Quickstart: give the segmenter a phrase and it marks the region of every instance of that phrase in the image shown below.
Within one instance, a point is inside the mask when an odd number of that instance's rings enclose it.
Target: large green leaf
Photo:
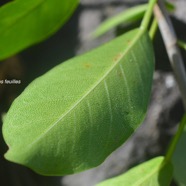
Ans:
[[[184,130],[181,136],[177,145],[174,153],[172,159],[173,164],[174,168],[174,178],[177,182],[179,186],[186,186],[186,159],[185,161],[186,157],[186,125],[184,129]],[[186,123],[186,116],[185,116],[182,121],[182,122]]]
[[[65,22],[70,16],[74,10],[77,5],[79,0],[16,0],[6,4],[0,8],[0,60],[4,59],[18,52],[27,47],[40,41],[45,39],[59,29],[61,25],[65,23]]]
[[[153,159],[139,165],[131,169],[127,172],[124,174],[119,176],[105,181],[97,185],[98,186],[145,186],[169,186],[172,179],[172,175],[173,169],[171,163],[163,164],[164,157],[158,157]]]
[[[140,29],[136,29],[93,51],[70,60],[56,67],[30,84],[26,89],[14,102],[6,116],[3,127],[3,132],[4,138],[10,149],[5,156],[8,160],[25,165],[44,175],[61,175],[73,173],[81,171],[97,166],[103,162],[105,158],[124,142],[134,131],[142,121],[146,112],[150,94],[154,64],[154,56],[151,42],[147,33]]]

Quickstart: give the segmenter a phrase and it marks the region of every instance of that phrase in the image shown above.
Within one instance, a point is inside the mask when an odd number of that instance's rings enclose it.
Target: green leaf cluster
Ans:
[[[152,44],[145,26],[143,29],[135,29],[103,46],[79,57],[73,58],[51,70],[47,73],[33,81],[13,103],[4,120],[3,131],[4,138],[9,148],[5,156],[8,160],[28,166],[40,174],[49,175],[61,175],[75,173],[97,166],[104,161],[107,156],[129,138],[142,121],[146,113],[151,89],[152,79],[154,68],[154,57]],[[52,24],[50,28],[54,28],[57,19],[60,19],[59,12],[64,13],[64,17],[69,16],[69,8],[74,10],[74,6],[65,1],[61,4],[58,4],[58,0],[54,1],[38,1],[34,3],[22,3],[21,0],[12,2],[2,7],[1,14],[4,15],[3,20],[10,20],[2,22],[5,28],[9,22],[10,29],[10,37],[15,38],[13,31],[18,28],[20,29],[28,18],[37,23],[38,32],[34,36],[40,39],[47,22]],[[21,35],[21,42],[15,43],[17,50],[20,46],[25,47],[22,43],[31,44],[27,39],[33,43],[36,41],[29,29],[25,29]],[[10,13],[6,16],[4,12],[12,8],[14,17]],[[25,12],[15,10],[15,6],[21,9],[25,6]],[[8,46],[4,48],[8,55],[11,53]],[[146,25],[149,19],[146,15],[145,22]],[[39,13],[42,19],[36,19]],[[19,24],[15,21],[20,19]],[[75,5],[78,1],[73,1]],[[60,11],[63,6],[64,11]]]
[[[130,137],[144,119],[147,109],[150,96],[154,66],[154,54],[151,40],[147,29],[149,25],[155,0],[151,0],[148,4],[138,6],[127,11],[104,23],[95,33],[96,36],[101,35],[109,29],[125,21],[127,23],[139,19],[145,14],[140,28],[135,29],[94,50],[82,55],[69,60],[57,66],[42,76],[33,81],[13,103],[11,107],[3,121],[3,135],[9,149],[5,156],[6,159],[26,166],[43,175],[65,175],[80,172],[100,165],[110,154]],[[5,5],[0,8],[0,60],[4,59],[48,37],[60,28],[71,15],[78,3],[78,0],[37,0],[30,1],[16,0]],[[174,139],[166,156],[155,158],[133,168],[124,174],[115,178],[109,179],[97,185],[100,186],[121,186],[125,185],[136,186],[168,186],[172,179],[172,173],[176,180],[181,186],[186,184],[184,170],[186,166],[183,162],[184,160],[182,150],[185,146],[185,131],[182,135],[173,157],[172,156],[179,137],[186,122],[183,118],[180,129]],[[169,10],[175,8],[170,4],[168,4]],[[152,26],[152,33],[155,33],[156,27]],[[170,162],[172,157],[173,166]]]

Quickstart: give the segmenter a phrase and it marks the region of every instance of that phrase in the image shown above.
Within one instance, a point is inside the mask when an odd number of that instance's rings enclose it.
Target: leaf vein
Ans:
[[[134,41],[123,53],[113,64],[105,73],[90,89],[74,104],[64,113],[62,114],[56,122],[54,122],[54,124],[50,126],[38,137],[31,143],[26,147],[31,148],[32,146],[32,145],[36,143],[41,139],[54,127],[63,119],[84,100],[93,90],[97,88],[100,83],[102,83],[105,79],[112,71],[118,64],[120,64],[121,59],[129,52],[135,43],[138,38],[143,34],[144,34],[143,30],[138,30],[138,34],[135,36]],[[128,90],[128,85],[127,88]]]
[[[132,102],[130,94],[129,86],[127,80],[124,70],[122,66],[122,64],[118,65],[120,66],[120,68],[122,75],[126,88],[126,92],[128,99],[127,100],[128,102],[129,114],[132,110],[131,111],[132,107]],[[130,118],[131,120],[133,119],[131,118]]]

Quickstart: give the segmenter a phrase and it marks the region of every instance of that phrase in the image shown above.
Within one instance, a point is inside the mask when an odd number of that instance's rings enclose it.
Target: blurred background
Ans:
[[[158,31],[155,38],[154,44],[156,59],[156,70],[154,74],[154,79],[150,104],[146,118],[142,125],[132,137],[122,146],[109,156],[103,164],[96,168],[78,174],[61,177],[47,177],[41,176],[22,166],[11,163],[5,160],[3,156],[7,149],[1,134],[0,137],[0,172],[1,178],[0,185],[5,186],[92,186],[101,181],[114,176],[121,174],[131,167],[156,156],[165,154],[168,145],[177,128],[177,125],[183,114],[183,107],[178,88],[175,81],[159,31]],[[53,67],[62,62],[77,55],[84,53],[110,40],[126,31],[141,24],[137,21],[135,25],[121,26],[111,30],[104,35],[96,39],[91,39],[91,34],[98,26],[104,20],[117,14],[122,11],[135,5],[147,2],[140,0],[82,0],[74,14],[66,24],[54,35],[45,41],[26,50],[21,53],[6,60],[0,63],[0,79],[21,79],[21,85],[10,85],[0,84],[0,111],[1,119],[0,123],[2,126],[2,116],[6,113],[12,102],[24,89],[32,80],[46,72]],[[171,18],[176,31],[179,38],[186,42],[186,0],[170,0],[176,7],[175,12],[171,14]],[[8,0],[1,0],[0,5],[8,2]],[[186,52],[181,51],[185,60],[186,62]]]

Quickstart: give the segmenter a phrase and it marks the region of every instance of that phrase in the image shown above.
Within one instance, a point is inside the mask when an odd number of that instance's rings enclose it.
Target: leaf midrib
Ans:
[[[47,128],[47,130],[46,130],[29,145],[26,147],[29,149],[36,143],[46,135],[44,134],[47,134],[52,128],[56,126],[59,122],[60,121],[74,109],[96,88],[112,71],[120,62],[122,58],[123,58],[125,54],[126,56],[126,52],[127,54],[136,42],[140,36],[144,34],[145,30],[139,29],[138,28],[138,32],[136,36],[133,40],[132,44],[126,49],[117,61],[115,61],[114,65],[111,66],[102,78],[95,83],[85,95],[74,104],[72,105],[74,106],[68,107],[71,109],[69,109],[60,117],[59,118],[54,124]]]

